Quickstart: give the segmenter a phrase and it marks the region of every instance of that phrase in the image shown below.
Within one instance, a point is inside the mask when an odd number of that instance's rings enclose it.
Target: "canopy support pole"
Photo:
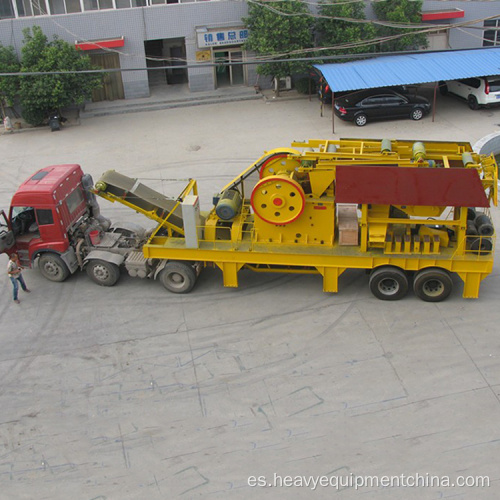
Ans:
[[[433,105],[432,122],[436,121],[435,120],[435,116],[436,102],[437,94],[438,82],[435,82],[433,100]]]
[[[334,135],[335,131],[335,120],[334,109],[334,105],[335,95],[333,89],[332,92],[332,132]]]

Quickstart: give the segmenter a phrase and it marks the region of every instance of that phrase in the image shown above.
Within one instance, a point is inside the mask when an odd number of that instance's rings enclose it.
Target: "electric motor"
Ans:
[[[240,212],[242,204],[242,199],[241,194],[237,191],[233,189],[229,189],[222,194],[216,206],[216,213],[219,218],[223,220],[229,220],[234,218]]]

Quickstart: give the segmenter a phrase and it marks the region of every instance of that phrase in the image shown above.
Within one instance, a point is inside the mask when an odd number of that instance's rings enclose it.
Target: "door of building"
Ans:
[[[220,51],[214,52],[214,58],[216,65],[215,69],[216,77],[216,84],[217,88],[226,86],[243,85],[245,82],[245,77],[244,66],[241,64],[230,64],[233,63],[241,63],[243,59],[243,52],[239,49],[230,49],[225,51]]]
[[[92,101],[97,102],[107,100],[111,101],[117,99],[124,99],[124,91],[121,72],[111,72],[105,74],[103,78],[103,86],[99,89],[94,90],[92,94]],[[103,69],[116,69],[120,67],[119,55],[116,53],[90,53],[91,63]]]

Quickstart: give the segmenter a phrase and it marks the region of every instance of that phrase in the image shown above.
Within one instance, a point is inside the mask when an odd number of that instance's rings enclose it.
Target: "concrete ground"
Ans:
[[[498,257],[493,273],[483,282],[479,300],[463,300],[459,279],[451,298],[439,304],[424,303],[411,294],[397,303],[376,300],[369,292],[366,274],[349,270],[341,277],[339,294],[324,294],[319,276],[240,273],[240,289],[224,289],[219,271],[205,270],[192,293],[184,296],[167,293],[160,284],[123,276],[115,288],[96,287],[83,272],[61,284],[45,281],[35,269],[23,273],[33,293],[21,296],[21,305],[13,304],[8,278],[1,280],[0,387],[0,498],[10,500],[94,499],[105,500],[150,499],[358,498],[382,500],[497,499],[500,493],[500,336],[500,274]],[[440,99],[434,124],[429,116],[419,122],[401,120],[368,124],[364,129],[337,121],[334,136],[329,113],[321,119],[317,99],[246,101],[88,119],[53,133],[46,129],[0,136],[0,206],[7,210],[11,195],[22,181],[40,167],[60,163],[79,163],[96,178],[108,168],[136,177],[170,195],[176,195],[184,183],[173,179],[197,178],[204,210],[210,208],[212,194],[267,150],[310,138],[357,137],[476,141],[500,128],[500,109],[471,112],[466,105],[449,97]],[[112,218],[142,222],[142,218],[126,209],[101,201],[102,212]],[[480,486],[449,485],[463,481]],[[499,211],[495,208],[492,215],[499,225]]]

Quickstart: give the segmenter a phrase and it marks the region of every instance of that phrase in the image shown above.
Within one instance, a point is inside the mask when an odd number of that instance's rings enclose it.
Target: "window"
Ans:
[[[81,12],[81,7],[80,0],[65,0],[66,8],[67,13],[72,13]]]
[[[52,211],[49,209],[36,209],[36,214],[39,226],[54,224]]]
[[[386,96],[377,96],[377,97],[373,97],[367,98],[361,102],[363,106],[370,105],[380,105],[385,103]]]
[[[66,202],[68,209],[69,213],[72,214],[79,206],[84,200],[83,195],[80,189],[76,189],[67,197]]]
[[[480,88],[481,84],[481,80],[476,78],[466,78],[468,79],[465,79],[457,80],[465,85],[476,89]]]
[[[406,103],[406,100],[401,97],[395,96],[393,97],[387,97],[386,102],[387,104],[392,105],[400,105]]]
[[[15,18],[13,9],[10,0],[0,0],[0,19],[13,18],[14,16]]]
[[[64,0],[48,0],[50,6],[51,14],[63,14],[67,13],[65,11]]]
[[[495,19],[491,20],[484,20],[484,27],[489,29],[485,29],[483,33],[483,47],[489,46],[493,46],[500,45],[500,32],[498,31],[500,28],[500,19]]]
[[[500,78],[498,77],[490,77],[488,78],[487,79],[489,85],[490,91],[491,92],[500,92]]]

